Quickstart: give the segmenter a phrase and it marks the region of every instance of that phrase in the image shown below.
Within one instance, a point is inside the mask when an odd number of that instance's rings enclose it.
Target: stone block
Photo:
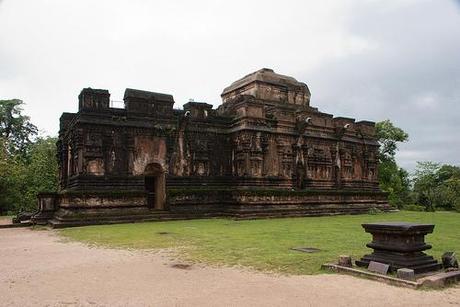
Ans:
[[[374,249],[373,253],[363,256],[360,260],[355,262],[358,266],[367,267],[371,261],[390,264],[390,271],[394,273],[397,269],[404,268],[409,268],[414,270],[415,274],[436,271],[442,266],[436,259],[422,252],[431,248],[431,245],[425,242],[425,235],[433,232],[434,224],[421,224],[402,222],[380,222],[378,223],[372,223],[362,224],[365,231],[372,234],[372,241],[365,246]]]
[[[443,266],[445,269],[452,268],[459,268],[458,261],[454,252],[445,252],[442,256],[442,262]]]
[[[460,281],[460,271],[452,271],[450,272],[446,272],[440,273],[422,278],[421,281],[424,286],[426,286],[436,288],[440,288],[450,284],[455,283]]]
[[[341,255],[339,256],[338,265],[348,267],[352,267],[352,261],[350,256],[346,255]]]
[[[371,261],[370,262],[368,268],[369,271],[385,275],[387,274],[390,266],[387,264]]]
[[[397,270],[397,278],[399,278],[401,279],[415,281],[415,275],[414,270],[406,268],[402,268]]]

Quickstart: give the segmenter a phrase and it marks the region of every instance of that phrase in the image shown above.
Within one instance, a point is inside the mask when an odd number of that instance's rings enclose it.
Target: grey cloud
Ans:
[[[408,132],[410,136],[410,142],[402,145],[398,160],[405,167],[412,170],[417,160],[433,160],[445,163],[459,163],[460,139],[457,134],[460,130],[460,39],[460,15],[449,3],[423,2],[409,5],[401,9],[383,11],[371,6],[358,8],[359,13],[351,17],[348,27],[352,33],[370,41],[378,47],[366,54],[353,55],[333,61],[321,66],[315,71],[305,72],[305,79],[310,79],[313,96],[312,101],[329,112],[379,121],[388,118]]]
[[[433,160],[448,163],[459,163],[460,142],[455,135],[460,129],[460,57],[460,1],[399,0],[373,1],[349,0],[323,1],[306,1],[288,0],[280,6],[279,1],[178,1],[158,2],[138,0],[127,1],[32,1],[0,1],[0,98],[22,98],[27,104],[26,109],[40,128],[56,134],[60,112],[76,110],[76,98],[81,87],[108,88],[114,99],[120,100],[126,87],[140,88],[173,94],[179,108],[189,98],[204,100],[217,106],[220,102],[219,92],[231,82],[256,69],[270,67],[281,73],[291,75],[308,84],[312,92],[312,104],[323,111],[337,115],[377,121],[389,118],[410,134],[410,142],[402,145],[398,158],[403,166],[412,169],[416,160]]]

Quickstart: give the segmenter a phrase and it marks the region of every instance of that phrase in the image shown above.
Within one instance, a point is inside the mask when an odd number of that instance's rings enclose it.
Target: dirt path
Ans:
[[[293,276],[280,276],[242,271],[230,268],[214,268],[194,266],[188,269],[175,268],[170,265],[175,263],[160,253],[92,248],[79,243],[62,243],[53,231],[34,231],[27,229],[0,229],[0,306],[146,306],[347,306],[447,306],[460,305],[460,286],[442,291],[418,291],[394,287],[371,281],[341,275]]]
[[[11,224],[11,217],[0,216],[0,225],[4,225]]]

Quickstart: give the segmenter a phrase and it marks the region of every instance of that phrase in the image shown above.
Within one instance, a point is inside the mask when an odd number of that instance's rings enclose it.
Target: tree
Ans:
[[[23,192],[22,203],[21,201],[22,209],[29,210],[36,208],[37,196],[38,192],[53,192],[57,191],[58,185],[58,168],[56,156],[56,143],[57,139],[52,137],[40,137],[31,145],[28,165],[24,167]]]
[[[20,196],[22,192],[18,184],[18,183],[22,182],[19,177],[23,172],[23,167],[25,164],[23,159],[17,159],[16,156],[9,154],[6,148],[8,143],[4,139],[0,137],[0,147],[1,145],[0,160],[0,214],[4,214],[15,210],[15,206],[20,202]]]
[[[409,176],[408,172],[398,166],[395,159],[398,143],[408,141],[408,134],[401,129],[393,125],[389,120],[386,120],[381,122],[376,123],[376,135],[380,144],[379,153],[379,180],[381,189],[389,193],[388,199],[390,204],[396,207],[401,208],[405,205],[413,202],[411,198]]]
[[[390,160],[394,162],[398,144],[396,143],[408,141],[408,134],[400,128],[395,126],[388,120],[384,120],[376,123],[376,135],[380,144],[379,155],[381,162],[384,162]]]
[[[460,167],[449,165],[440,165],[439,163],[429,162],[418,162],[414,176],[414,191],[416,194],[418,203],[426,207],[427,211],[433,211],[440,208],[447,210],[455,209],[460,210]]]
[[[37,127],[30,122],[30,118],[22,113],[22,109],[23,101],[16,99],[11,100],[0,100],[0,214],[13,213],[23,210],[32,210],[36,208],[36,193],[44,191],[57,191],[57,167],[55,138],[45,137],[36,138],[37,132]]]
[[[58,169],[56,157],[56,138],[48,137],[38,137],[32,145],[31,143],[25,158],[18,159],[14,156],[1,156],[0,163],[0,193],[0,214],[4,214],[9,212],[16,213],[21,210],[32,211],[37,208],[37,194],[40,192],[53,192],[57,191],[58,183]]]
[[[10,172],[9,166],[9,162],[7,153],[6,148],[5,140],[0,136],[0,215],[5,214],[7,210],[8,196],[8,180],[10,177],[9,170]]]
[[[441,166],[437,163],[431,162],[417,162],[417,164],[414,176],[414,190],[417,194],[417,199],[419,204],[425,206],[428,211],[435,211],[435,203],[437,198],[436,194],[439,194],[438,188],[438,184],[437,173]]]
[[[390,204],[395,207],[400,208],[413,203],[412,194],[410,188],[410,183],[409,174],[405,169],[401,168],[394,162],[390,161],[382,162],[379,166],[379,176],[380,186],[382,190],[389,193],[388,198]]]
[[[30,118],[22,113],[23,102],[18,99],[13,99],[11,100],[0,100],[0,137],[3,138],[4,146],[4,150],[6,150],[8,155],[14,155],[19,154],[23,156],[25,155],[27,150],[33,139],[37,134],[37,127],[30,122]]]

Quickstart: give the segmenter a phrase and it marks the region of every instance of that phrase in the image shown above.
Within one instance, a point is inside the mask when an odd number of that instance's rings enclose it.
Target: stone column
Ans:
[[[165,172],[163,172],[158,176],[156,177],[155,184],[155,209],[162,210],[166,209],[166,183]]]
[[[336,144],[335,153],[334,173],[335,179],[335,183],[337,188],[341,188],[342,186],[342,170],[341,153],[341,149],[340,142],[339,140]]]

